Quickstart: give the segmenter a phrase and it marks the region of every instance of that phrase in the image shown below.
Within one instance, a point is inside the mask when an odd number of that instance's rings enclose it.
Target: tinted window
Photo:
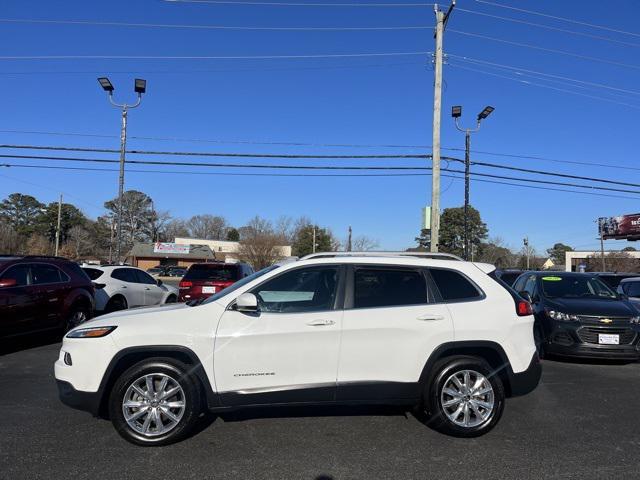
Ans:
[[[145,272],[141,270],[134,270],[137,280],[138,283],[147,284],[151,284],[155,285],[157,284],[156,280],[154,280],[152,276]]]
[[[303,268],[290,271],[266,282],[251,291],[258,297],[260,310],[266,312],[285,312],[289,313],[328,310],[333,308],[337,290],[338,276],[338,267],[316,267],[314,268]]]
[[[527,278],[527,279],[525,284],[523,288],[524,291],[528,292],[531,297],[535,296],[534,295],[536,284],[536,275],[532,275]]]
[[[633,297],[640,297],[640,281],[635,281],[633,282],[628,282],[624,284],[623,285],[623,290],[628,296]]]
[[[17,283],[16,287],[17,286],[23,286],[28,285],[29,281],[29,267],[26,265],[15,265],[11,267],[2,275],[1,279],[15,279]]]
[[[118,280],[126,282],[137,283],[137,278],[134,270],[126,268],[119,268],[112,271],[111,277]]]
[[[481,294],[475,286],[465,277],[456,271],[440,269],[430,269],[431,275],[444,301],[470,300],[480,298]]]
[[[428,303],[426,281],[424,275],[419,271],[404,269],[379,269],[357,268],[355,274],[354,308],[366,308],[421,304]]]
[[[512,286],[521,273],[519,272],[504,272],[500,274],[500,279],[504,281],[507,285]]]
[[[63,270],[62,274],[65,275],[65,271],[71,273],[79,279],[89,280],[88,276],[78,264],[71,262],[69,262],[64,264]]]
[[[58,283],[62,281],[66,281],[67,279],[65,274],[62,274],[58,268],[52,265],[39,264],[39,265],[31,265],[32,284],[45,284]]]
[[[91,280],[95,280],[100,277],[103,273],[103,271],[98,269],[90,268],[84,268],[82,269]]]
[[[186,280],[209,280],[230,281],[234,281],[238,279],[239,266],[235,265],[223,265],[219,264],[203,265],[196,265],[191,265],[184,278]]]
[[[613,299],[617,298],[616,294],[603,282],[596,277],[583,276],[579,275],[567,276],[548,275],[541,277],[541,284],[545,296],[551,298],[581,298],[596,297]]]

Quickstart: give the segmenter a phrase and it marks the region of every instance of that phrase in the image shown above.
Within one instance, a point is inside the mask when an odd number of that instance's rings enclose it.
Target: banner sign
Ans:
[[[603,239],[615,239],[638,240],[640,239],[640,213],[611,217],[603,217],[599,218],[599,233],[601,233]]]
[[[179,244],[171,243],[164,243],[158,242],[154,244],[154,253],[175,254],[189,254],[190,250],[190,245]]]

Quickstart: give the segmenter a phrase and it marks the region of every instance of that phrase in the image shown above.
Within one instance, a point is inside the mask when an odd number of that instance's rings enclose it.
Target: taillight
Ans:
[[[193,285],[193,283],[189,281],[180,281],[179,285],[179,289],[184,289],[191,288]]]
[[[519,300],[517,303],[517,315],[520,316],[525,316],[532,315],[533,313],[532,307],[530,303],[528,301],[524,300]]]

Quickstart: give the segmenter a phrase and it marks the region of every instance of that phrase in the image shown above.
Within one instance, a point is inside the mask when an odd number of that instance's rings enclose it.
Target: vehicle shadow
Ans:
[[[46,332],[28,335],[7,339],[0,339],[0,356],[15,353],[21,351],[53,344],[61,342],[63,336],[62,332],[52,331],[50,332]]]

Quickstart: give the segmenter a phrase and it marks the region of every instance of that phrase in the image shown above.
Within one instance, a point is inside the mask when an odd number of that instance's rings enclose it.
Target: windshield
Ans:
[[[260,277],[273,270],[281,266],[276,264],[258,271],[249,276],[248,276],[228,287],[216,294],[209,297],[201,303],[204,304],[214,302],[232,292],[247,284],[255,279]]]
[[[603,282],[596,277],[582,276],[545,276],[541,278],[542,289],[546,297],[551,298],[568,298],[591,297],[610,299],[616,299],[617,295]]]
[[[186,280],[212,280],[233,281],[238,278],[238,265],[193,265],[188,270],[184,278]]]

